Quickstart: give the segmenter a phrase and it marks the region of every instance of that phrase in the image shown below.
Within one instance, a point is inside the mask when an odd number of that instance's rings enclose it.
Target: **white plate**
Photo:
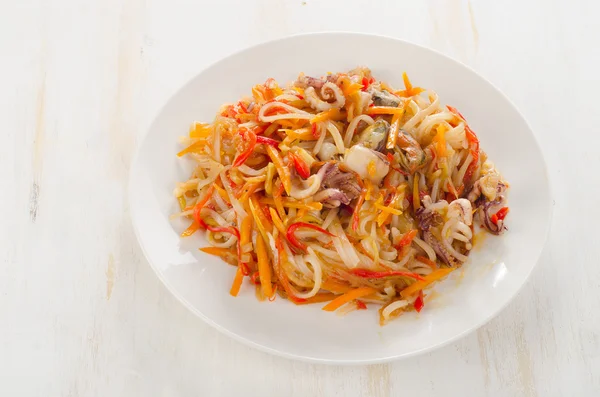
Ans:
[[[131,170],[130,191],[131,212],[137,237],[148,260],[159,277],[179,300],[193,312],[219,330],[249,345],[274,354],[309,361],[341,364],[376,363],[416,355],[446,344],[478,328],[501,311],[525,283],[537,261],[546,239],[551,213],[551,197],[543,156],[529,126],[510,101],[487,81],[465,66],[436,52],[399,40],[370,35],[343,33],[320,33],[286,38],[247,49],[224,59],[201,72],[172,97],[158,115],[140,146]],[[272,302],[257,302],[252,288],[246,282],[237,298],[230,297],[229,292],[235,268],[199,251],[204,242],[198,235],[182,240],[178,235],[190,221],[170,221],[168,216],[178,210],[177,202],[172,195],[174,183],[188,178],[191,169],[174,155],[180,148],[177,137],[186,135],[192,121],[211,121],[221,104],[235,101],[249,93],[252,86],[272,77],[283,83],[293,80],[302,71],[309,75],[348,70],[359,65],[370,66],[375,76],[397,87],[402,87],[401,73],[406,70],[413,83],[437,91],[442,103],[453,105],[459,109],[479,136],[482,147],[510,183],[508,232],[501,237],[490,236],[471,255],[467,264],[435,289],[440,293],[420,314],[410,313],[380,328],[376,308],[340,316],[322,311],[320,305],[298,306],[279,298]]]

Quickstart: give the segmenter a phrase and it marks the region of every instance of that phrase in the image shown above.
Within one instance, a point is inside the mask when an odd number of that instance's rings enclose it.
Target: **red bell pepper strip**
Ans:
[[[279,146],[280,142],[271,138],[265,137],[260,135],[256,137],[256,143],[259,144],[264,144],[272,146],[278,149],[278,144]]]
[[[307,179],[310,175],[310,169],[306,162],[297,155],[290,151],[289,153],[288,151],[288,157],[291,163],[293,163],[295,168],[297,172],[303,179]]]
[[[363,86],[361,90],[364,91],[366,91],[371,84],[376,80],[372,77],[369,79],[368,80],[365,76],[364,78],[363,76],[362,83]]]
[[[241,101],[238,102],[238,106],[243,112],[244,113],[248,113],[248,111],[246,105]],[[238,113],[240,113],[239,111]]]
[[[503,220],[505,218],[509,211],[509,207],[503,207],[494,214],[490,218],[492,222],[496,225],[497,225],[499,220]]]
[[[320,134],[320,129],[317,128],[317,123],[313,123],[311,126],[311,132],[314,138],[319,138]]]
[[[322,228],[316,225],[308,223],[302,222],[296,222],[289,226],[287,231],[286,236],[289,242],[295,247],[303,251],[306,251],[307,247],[305,244],[299,241],[294,234],[298,228],[309,228],[323,233],[329,236],[334,237],[334,235]]]
[[[349,272],[354,275],[359,277],[376,279],[377,278],[383,278],[396,276],[400,276],[413,278],[417,280],[423,280],[423,277],[415,273],[410,272],[398,271],[374,271],[366,269],[355,268],[350,270]]]
[[[249,141],[246,150],[239,154],[233,163],[233,167],[238,167],[244,163],[254,151],[257,141],[257,137],[255,133],[249,130],[244,130],[243,135],[244,139]]]
[[[366,310],[367,308],[366,304],[363,302],[359,300],[357,300],[356,303],[357,305],[357,309],[360,310]]]
[[[412,242],[412,241],[416,236],[418,232],[416,229],[412,229],[403,235],[398,244],[395,248],[399,250],[403,249],[404,247],[409,246]]]
[[[421,289],[419,292],[419,294],[414,303],[414,307],[417,312],[420,312],[424,306],[423,293]]]

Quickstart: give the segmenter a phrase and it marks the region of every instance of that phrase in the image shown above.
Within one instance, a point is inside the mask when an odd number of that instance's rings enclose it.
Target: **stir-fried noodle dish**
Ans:
[[[495,236],[503,233],[508,208],[505,204],[508,185],[482,150],[477,136],[461,113],[451,106],[444,106],[434,91],[413,86],[403,73],[404,89],[399,90],[373,77],[369,68],[360,67],[345,73],[335,73],[316,78],[300,74],[297,80],[282,87],[273,78],[252,88],[251,95],[234,104],[223,105],[211,124],[195,122],[182,142],[185,148],[177,155],[189,157],[195,163],[189,179],[176,185],[174,193],[182,210],[173,217],[186,217],[191,223],[181,237],[204,234],[209,246],[199,249],[237,267],[230,290],[231,295],[237,296],[241,288],[252,288],[259,300],[287,299],[297,305],[323,303],[323,310],[341,313],[377,306],[381,325],[407,311],[421,311],[428,299],[423,291],[462,265],[473,248],[475,224]]]

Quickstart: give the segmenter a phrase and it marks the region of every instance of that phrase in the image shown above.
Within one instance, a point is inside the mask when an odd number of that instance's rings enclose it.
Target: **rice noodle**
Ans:
[[[353,246],[349,241],[344,231],[339,223],[335,222],[329,228],[336,237],[333,237],[332,240],[336,249],[342,258],[347,267],[352,268],[357,267],[360,261]]]
[[[427,116],[435,111],[439,106],[439,96],[431,91],[427,92],[432,94],[434,99],[429,106],[424,109],[419,110],[414,116],[403,125],[403,129],[407,130],[411,130],[413,128]]]
[[[456,179],[454,180],[454,184],[458,186],[459,185],[461,184],[464,179],[467,170],[473,159],[473,156],[469,153],[466,159],[456,175]]]
[[[284,103],[275,101],[276,102],[265,103],[261,108],[258,115],[259,120],[263,122],[273,122],[278,120],[293,119],[310,119],[314,117],[314,115],[310,113],[300,110],[294,107]],[[265,116],[265,112],[274,108],[281,108],[288,111],[288,113],[280,114],[269,116]]]
[[[327,230],[329,226],[333,221],[336,217],[338,213],[338,209],[336,208],[334,208],[330,210],[329,211],[323,222],[322,227],[323,228]]]
[[[321,262],[316,255],[314,251],[311,247],[308,247],[308,255],[303,256],[303,260],[310,264],[313,268],[313,272],[314,283],[313,287],[310,291],[305,293],[301,293],[296,291],[295,294],[298,298],[305,299],[309,298],[316,295],[321,288],[322,280],[322,266]]]
[[[330,121],[327,124],[327,129],[331,134],[335,143],[338,153],[344,153],[345,148],[344,143],[341,136],[339,131],[335,124]]]
[[[451,256],[464,263],[467,259],[467,256],[464,255],[455,250],[452,244],[452,238],[447,238],[449,229],[454,227],[458,221],[457,219],[453,218],[446,222],[442,230],[442,242],[444,246]]]
[[[408,301],[404,300],[399,300],[391,303],[385,307],[382,311],[382,315],[383,317],[386,321],[390,319],[390,315],[395,311],[401,309],[409,305]]]
[[[415,237],[413,240],[418,246],[424,250],[428,257],[431,261],[435,261],[436,260],[436,256],[435,252],[431,246],[424,241],[418,237]]]

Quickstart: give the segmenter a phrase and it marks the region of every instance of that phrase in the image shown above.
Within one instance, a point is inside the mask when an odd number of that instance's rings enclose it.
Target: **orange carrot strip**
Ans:
[[[226,202],[230,204],[230,200],[228,195],[226,191],[215,182],[213,185],[215,189],[223,199]]]
[[[211,126],[210,124],[206,124],[195,122],[190,128],[189,136],[192,138],[207,138],[210,134],[211,130]]]
[[[238,294],[243,281],[244,276],[243,271],[241,266],[238,266],[230,291],[230,295],[236,297]]]
[[[308,304],[319,303],[323,302],[330,301],[336,298],[337,295],[330,293],[321,293],[309,298],[296,301],[292,301],[297,305],[303,305]]]
[[[342,120],[347,116],[337,108],[333,108],[326,111],[317,114],[314,118],[310,119],[310,123],[313,124],[324,121],[329,120],[333,120],[337,121]]]
[[[209,246],[211,247],[203,247],[198,249],[208,254],[222,257],[227,255],[231,255],[237,258],[237,254],[233,249],[229,248],[215,247]]]
[[[190,236],[196,232],[199,228],[199,224],[195,221],[193,221],[188,228],[181,233],[181,237],[186,237]]]
[[[419,174],[414,174],[413,187],[413,208],[415,211],[419,208],[420,208],[419,185]]]
[[[424,280],[418,281],[409,286],[403,290],[400,293],[403,298],[410,296],[426,287],[432,283],[441,279],[446,276],[454,270],[454,268],[443,268],[436,270],[425,277]]]
[[[415,258],[416,260],[426,264],[429,266],[433,269],[437,269],[437,264],[433,261],[432,261],[428,258],[418,255],[416,255]]]
[[[258,268],[260,280],[262,291],[265,296],[269,298],[273,295],[273,291],[271,283],[272,276],[271,275],[271,269],[269,263],[269,258],[267,252],[266,244],[264,240],[260,238],[256,238],[256,252],[258,260]]]
[[[178,158],[188,153],[197,151],[201,149],[206,145],[207,141],[203,139],[192,144],[178,153],[177,154]]]
[[[372,114],[377,115],[381,114],[385,115],[388,114],[399,115],[400,117],[404,114],[405,110],[404,107],[399,107],[379,106],[375,106],[368,108],[367,113],[371,115]]]
[[[322,310],[327,311],[334,311],[346,303],[361,297],[372,294],[377,292],[377,290],[373,288],[367,287],[359,287],[348,292],[338,297],[322,308]]]
[[[322,282],[321,288],[330,291],[334,293],[342,294],[352,290],[352,289],[353,288],[346,284],[338,282],[334,280],[330,279],[327,280]]]
[[[282,159],[276,149],[269,145],[266,145],[267,152],[272,161],[275,165],[286,192],[289,195],[291,191],[291,177],[289,168],[285,166]]]

